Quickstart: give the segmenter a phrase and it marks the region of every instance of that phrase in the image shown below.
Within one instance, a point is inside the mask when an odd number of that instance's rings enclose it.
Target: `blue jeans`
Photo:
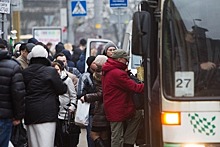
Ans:
[[[91,115],[89,115],[89,123],[87,127],[86,125],[87,137],[87,141],[88,147],[94,147],[94,142],[90,136],[92,125],[93,116]]]
[[[12,120],[10,119],[0,119],[0,147],[8,147],[9,141],[11,136],[12,126]]]

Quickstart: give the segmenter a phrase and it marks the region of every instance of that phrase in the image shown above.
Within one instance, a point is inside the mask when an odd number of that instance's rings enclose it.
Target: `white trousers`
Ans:
[[[55,132],[56,128],[56,122],[48,122],[50,123],[35,124],[31,125],[27,125],[28,144],[29,147],[54,147]]]
[[[14,147],[12,143],[11,142],[10,140],[9,143],[8,147]]]

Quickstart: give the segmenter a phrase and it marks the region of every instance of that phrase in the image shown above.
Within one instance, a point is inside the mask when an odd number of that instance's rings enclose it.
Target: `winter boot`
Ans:
[[[103,140],[99,137],[100,138],[98,138],[93,142],[95,143],[95,147],[105,147]]]

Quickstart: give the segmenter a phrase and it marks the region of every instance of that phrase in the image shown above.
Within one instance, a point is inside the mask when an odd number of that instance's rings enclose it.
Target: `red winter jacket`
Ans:
[[[102,82],[104,102],[104,107],[107,119],[111,122],[120,122],[125,120],[133,116],[135,112],[135,108],[134,104],[132,100],[131,93],[132,92],[142,93],[144,89],[144,84],[138,84],[136,83],[131,79],[130,78],[125,70],[127,67],[126,65],[113,59],[109,58],[105,64],[103,65],[102,72],[103,70]]]

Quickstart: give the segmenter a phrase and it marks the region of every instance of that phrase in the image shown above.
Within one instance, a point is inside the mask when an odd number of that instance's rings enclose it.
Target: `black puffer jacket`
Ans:
[[[5,51],[0,49],[0,97],[0,119],[8,118],[12,118],[17,119],[15,120],[22,119],[24,116],[24,105],[25,87],[23,81],[23,77],[21,72],[21,68],[19,64],[8,56],[8,51]]]
[[[43,123],[48,122],[56,122],[57,120],[58,113],[59,107],[59,102],[58,95],[61,95],[67,92],[67,87],[62,81],[58,73],[55,68],[50,66],[50,61],[45,58],[31,58],[29,67],[24,70],[23,73],[27,93],[25,101],[25,123],[26,125]]]

